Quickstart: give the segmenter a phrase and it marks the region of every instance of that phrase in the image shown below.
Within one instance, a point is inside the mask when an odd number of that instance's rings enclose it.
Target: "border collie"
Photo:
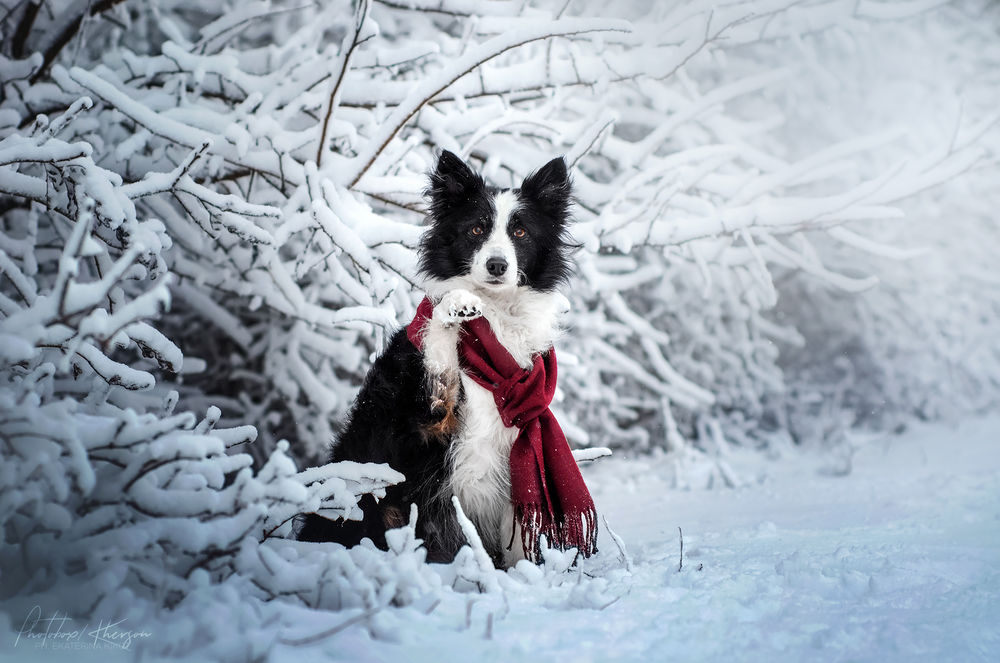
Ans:
[[[424,541],[429,561],[450,561],[464,542],[450,498],[456,495],[465,513],[472,520],[496,566],[506,568],[526,556],[520,545],[513,545],[516,527],[512,512],[509,455],[518,430],[503,424],[491,393],[468,377],[460,368],[457,347],[462,320],[485,316],[498,340],[524,369],[531,368],[535,357],[551,348],[559,335],[559,318],[569,304],[557,290],[570,273],[572,247],[567,236],[571,185],[563,158],[556,158],[525,179],[519,189],[501,189],[489,186],[454,153],[443,151],[425,193],[429,198],[429,225],[419,248],[420,267],[434,312],[423,331],[423,353],[408,340],[405,328],[397,332],[369,371],[343,432],[333,447],[330,460],[385,463],[406,476],[405,482],[388,488],[382,501],[366,494],[359,503],[364,513],[363,521],[333,521],[311,513],[303,518],[297,538],[307,541],[335,541],[351,547],[367,537],[384,550],[386,530],[405,525],[412,503],[418,506],[417,536]]]

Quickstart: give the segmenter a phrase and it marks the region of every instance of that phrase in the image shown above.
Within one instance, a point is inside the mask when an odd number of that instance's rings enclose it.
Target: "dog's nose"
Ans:
[[[494,277],[499,277],[504,275],[507,270],[508,264],[505,258],[499,257],[490,257],[486,263],[486,269],[489,274]]]

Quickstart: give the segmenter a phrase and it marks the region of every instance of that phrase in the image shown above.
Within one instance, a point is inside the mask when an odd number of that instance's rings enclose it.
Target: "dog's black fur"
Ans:
[[[441,413],[432,411],[431,400],[421,353],[409,342],[403,329],[396,332],[387,348],[377,359],[368,374],[342,434],[332,450],[330,462],[348,460],[360,462],[385,463],[405,475],[406,481],[387,488],[385,497],[377,503],[371,495],[366,495],[358,502],[364,513],[363,521],[330,520],[315,514],[307,514],[298,535],[300,541],[335,541],[347,546],[357,545],[366,536],[382,549],[386,549],[385,531],[407,524],[411,504],[418,504],[417,536],[424,541],[429,561],[450,561],[464,542],[451,505],[441,489],[447,478],[447,441],[429,436],[425,431],[441,420]]]
[[[442,407],[439,396],[433,394],[421,353],[409,342],[404,329],[397,332],[369,371],[342,435],[331,451],[330,462],[345,461],[384,463],[406,475],[403,483],[389,487],[379,503],[369,494],[359,502],[365,516],[362,521],[333,521],[311,513],[302,518],[297,536],[302,541],[335,541],[351,547],[367,536],[380,548],[386,549],[385,531],[406,524],[412,503],[418,506],[417,536],[424,541],[429,561],[450,561],[464,542],[450,501],[448,449],[458,431],[463,400],[461,392],[455,393],[455,408]],[[440,281],[468,275],[472,260],[497,222],[495,199],[500,190],[489,186],[459,158],[446,150],[441,156],[428,186],[430,228],[424,233],[420,248],[420,269],[427,278]],[[554,159],[528,178],[514,192],[519,200],[516,213],[509,219],[507,233],[524,230],[514,245],[518,273],[517,288],[549,293],[566,280],[571,270],[570,255],[573,247],[566,239],[571,184],[562,158]],[[500,550],[489,550],[495,560],[500,559]],[[476,225],[481,229],[477,235],[471,231]]]

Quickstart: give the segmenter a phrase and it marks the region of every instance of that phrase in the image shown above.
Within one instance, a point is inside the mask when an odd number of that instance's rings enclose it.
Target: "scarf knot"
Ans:
[[[545,535],[549,545],[560,549],[577,548],[586,558],[595,553],[597,536],[596,509],[562,430],[549,408],[555,393],[557,377],[557,367],[554,349],[534,356],[531,368],[522,368],[496,337],[487,320],[481,317],[462,323],[458,349],[462,370],[474,381],[492,394],[500,419],[508,428],[513,427],[519,431],[510,451],[511,498],[515,522],[520,527],[521,545],[527,558],[536,561],[540,559],[540,536]],[[407,336],[418,349],[422,349],[423,331],[433,312],[433,304],[425,297],[407,329]]]
[[[505,426],[520,428],[539,418],[549,411],[549,406],[553,398],[556,381],[556,366],[554,349],[543,355],[537,355],[530,370],[521,369],[517,374],[498,383],[492,383],[487,389],[492,391],[499,415]]]

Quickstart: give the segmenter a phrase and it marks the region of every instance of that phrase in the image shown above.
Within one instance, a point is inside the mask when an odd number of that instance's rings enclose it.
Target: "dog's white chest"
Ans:
[[[509,458],[511,447],[518,434],[518,429],[505,427],[501,420],[491,393],[463,374],[462,378],[465,400],[462,407],[459,433],[453,442],[451,456],[452,464],[451,481],[453,493],[458,496],[464,510],[479,526],[480,531],[498,529],[509,510],[510,492]]]

